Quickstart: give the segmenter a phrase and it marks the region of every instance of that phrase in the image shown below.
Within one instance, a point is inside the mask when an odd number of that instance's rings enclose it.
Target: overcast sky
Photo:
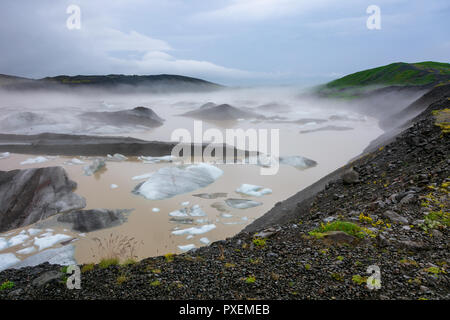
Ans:
[[[450,1],[446,0],[268,0],[28,0],[0,0],[0,73],[36,78],[64,74],[156,74],[165,73],[192,76],[229,85],[288,84],[310,84],[327,81],[349,73],[398,61],[413,62],[430,60],[450,62]],[[66,27],[67,7],[73,3],[81,8],[81,28],[70,30]],[[381,30],[370,30],[365,26],[369,14],[365,12],[369,5],[377,5],[381,10]]]

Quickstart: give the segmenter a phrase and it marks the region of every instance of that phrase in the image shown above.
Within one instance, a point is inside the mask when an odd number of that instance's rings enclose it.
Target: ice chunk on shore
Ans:
[[[63,234],[57,234],[53,235],[50,235],[45,237],[35,238],[34,244],[39,247],[39,251],[43,250],[63,241],[71,239],[73,237]]]
[[[185,252],[193,249],[197,247],[193,244],[189,244],[187,245],[179,245],[178,247],[181,251]]]
[[[41,163],[47,162],[50,159],[46,159],[48,158],[41,156],[39,156],[35,158],[30,158],[24,161],[20,162],[21,165],[25,165]]]
[[[205,187],[213,182],[223,174],[222,170],[212,165],[203,163],[184,166],[179,166],[163,167],[151,175],[148,180],[136,186],[132,193],[141,195],[150,200],[158,200],[170,198],[176,195],[193,191]]]
[[[84,171],[85,175],[89,176],[100,170],[101,168],[105,167],[105,161],[102,159],[96,158],[98,159],[94,159],[92,163],[88,166],[86,166],[84,167]]]
[[[209,244],[210,242],[210,240],[208,238],[204,237],[203,237],[199,239],[200,242],[204,244]]]
[[[0,153],[0,160],[3,159],[7,158],[11,155],[10,154],[9,152],[3,152],[5,153]]]
[[[209,225],[205,225],[198,227],[192,227],[190,228],[173,231],[172,230],[172,234],[177,235],[182,235],[186,234],[195,235],[206,233],[216,228],[216,225],[212,224],[207,224]]]
[[[0,254],[0,271],[2,271],[15,264],[21,261],[12,253],[7,253],[5,254]]]
[[[233,199],[229,198],[231,199],[226,199],[225,201],[227,205],[233,208],[240,209],[245,209],[262,205],[262,203],[256,201],[244,199]]]
[[[268,188],[264,188],[260,186],[248,184],[243,184],[235,191],[238,193],[244,194],[249,196],[253,196],[260,197],[264,195],[272,193],[272,190]]]
[[[168,155],[164,156],[157,157],[145,156],[141,156],[137,158],[144,163],[145,163],[149,164],[167,162],[173,162],[176,158],[171,155]]]
[[[76,263],[74,256],[75,247],[71,244],[57,248],[45,250],[29,257],[18,263],[13,265],[12,268],[16,269],[31,266],[35,266],[47,262],[51,264],[66,265],[75,265]]]

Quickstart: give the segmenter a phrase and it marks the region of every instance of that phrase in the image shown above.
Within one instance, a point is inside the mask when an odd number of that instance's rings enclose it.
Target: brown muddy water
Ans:
[[[20,162],[38,156],[32,155],[11,154],[8,158],[0,160],[0,170],[7,170],[49,166],[63,166],[71,179],[77,182],[78,186],[75,192],[87,199],[87,209],[103,208],[114,209],[134,209],[125,223],[119,226],[82,235],[63,228],[52,228],[58,233],[67,234],[75,238],[75,258],[78,263],[99,262],[98,246],[93,238],[107,239],[112,235],[126,236],[136,240],[135,252],[138,259],[162,254],[182,252],[178,246],[193,244],[196,248],[206,244],[200,240],[213,242],[232,236],[273,207],[276,202],[284,200],[346,163],[361,152],[371,140],[383,133],[378,127],[376,120],[368,118],[363,122],[352,122],[353,131],[328,131],[299,134],[300,126],[292,124],[283,125],[250,123],[240,124],[243,129],[252,127],[265,128],[280,128],[280,155],[300,155],[314,160],[319,164],[315,167],[301,170],[285,165],[281,165],[276,175],[261,175],[259,166],[253,165],[227,164],[217,165],[224,173],[218,180],[204,188],[163,200],[148,200],[131,192],[137,184],[146,180],[132,180],[132,177],[154,172],[161,167],[175,165],[168,163],[146,164],[134,157],[122,162],[107,161],[106,169],[92,176],[84,176],[83,167],[91,161],[82,157],[76,157],[86,163],[82,165],[68,165],[67,162],[74,157],[49,157],[47,162],[21,166]],[[227,198],[246,198],[262,202],[261,206],[245,209],[234,209],[229,207],[225,218],[212,204],[219,202],[223,203],[226,198],[204,199],[192,196],[194,193],[227,193]],[[192,225],[172,223],[168,213],[183,208],[183,202],[189,202],[188,206],[199,205],[206,214],[207,221],[196,222]],[[243,183],[257,185],[272,189],[272,193],[259,197],[248,197],[234,192]],[[206,233],[194,236],[188,239],[186,235],[173,235],[172,231],[205,224],[215,224],[216,228]],[[165,126],[159,129],[131,135],[149,140],[169,140],[171,129]],[[177,117],[171,128],[193,125],[191,120]],[[15,252],[24,246],[9,247],[1,253]],[[22,229],[6,233],[11,236],[19,233]],[[21,259],[29,256],[16,254]],[[154,212],[152,208],[158,208],[160,212]],[[119,187],[111,189],[112,183]],[[30,226],[24,229],[34,228]]]

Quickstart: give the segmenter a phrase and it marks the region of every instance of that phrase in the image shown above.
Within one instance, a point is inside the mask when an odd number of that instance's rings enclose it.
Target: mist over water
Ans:
[[[135,238],[143,243],[137,250],[138,259],[170,252],[181,252],[184,246],[202,246],[206,244],[205,238],[212,242],[234,235],[274,206],[276,202],[286,199],[357,156],[370,142],[382,133],[377,119],[359,112],[352,102],[336,101],[314,98],[305,91],[290,87],[268,88],[239,88],[205,92],[187,93],[139,93],[127,94],[102,91],[82,90],[70,92],[49,91],[27,92],[2,92],[0,102],[0,133],[35,134],[46,132],[91,135],[128,136],[151,141],[169,141],[174,129],[183,128],[194,134],[194,121],[202,120],[180,115],[198,109],[209,101],[216,105],[227,104],[242,111],[255,113],[264,117],[252,119],[235,119],[231,121],[202,121],[202,129],[216,128],[225,134],[226,129],[280,129],[280,156],[299,156],[314,160],[318,165],[301,170],[291,165],[283,164],[275,176],[262,176],[258,165],[215,165],[224,172],[215,182],[197,190],[177,195],[168,199],[150,200],[132,193],[138,184],[146,180],[132,180],[135,176],[145,175],[177,164],[173,163],[148,163],[132,156],[126,161],[106,163],[106,169],[92,177],[83,174],[83,165],[70,164],[71,157],[47,157],[48,161],[38,163],[20,164],[28,159],[37,156],[14,154],[0,161],[0,170],[7,170],[60,165],[66,169],[70,178],[78,183],[76,193],[87,198],[87,208],[134,209],[125,223],[117,227],[90,232],[84,237],[69,232],[75,239],[75,257],[78,263],[87,263],[96,259],[92,257],[93,237],[105,238],[114,233]],[[149,108],[165,121],[162,125],[151,128],[145,126],[116,123],[93,123],[79,116],[86,112],[114,112],[133,109],[139,106]],[[206,216],[193,219],[190,223],[173,221],[168,214],[186,207],[199,206]],[[269,188],[271,192],[258,197],[239,193],[235,190],[247,184]],[[227,206],[226,199],[247,199],[261,204],[244,209]],[[208,229],[204,234],[192,235],[172,232],[188,228]],[[207,199],[193,196],[200,193],[225,193],[226,197]],[[86,164],[91,162],[92,158],[76,157]],[[17,255],[23,259],[27,255]]]

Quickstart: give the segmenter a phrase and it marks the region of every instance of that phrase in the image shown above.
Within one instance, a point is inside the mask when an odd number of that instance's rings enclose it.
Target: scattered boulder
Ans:
[[[359,174],[352,168],[343,173],[342,177],[344,184],[351,184],[358,183],[359,181]]]
[[[58,282],[62,280],[63,274],[62,272],[54,270],[52,270],[44,273],[37,278],[32,281],[32,285],[37,287],[41,287],[46,285],[47,284],[55,281]]]
[[[388,210],[384,212],[383,215],[384,216],[388,218],[392,221],[396,223],[404,224],[408,224],[408,219],[407,219],[404,217],[391,210]]]
[[[22,170],[0,171],[0,232],[9,230],[29,225],[59,213],[82,209],[86,206],[86,202],[84,198],[72,192],[78,186],[75,182],[69,179],[65,170],[61,167],[47,167],[45,168],[35,168]]]
[[[348,234],[348,233],[341,231],[331,231],[326,233],[325,233],[323,237],[325,243],[326,242],[332,244],[351,244],[355,242],[356,238],[353,236]]]

